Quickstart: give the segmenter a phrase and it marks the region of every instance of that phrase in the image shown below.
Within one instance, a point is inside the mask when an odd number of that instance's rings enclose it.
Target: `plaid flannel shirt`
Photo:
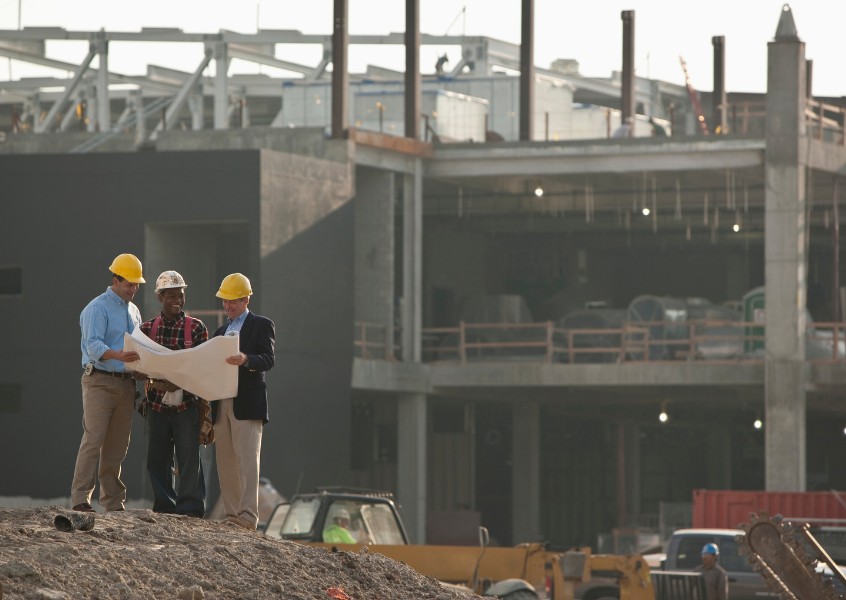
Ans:
[[[161,345],[172,350],[184,349],[185,312],[180,312],[179,317],[174,320],[168,319],[162,314],[155,341]],[[165,392],[152,388],[147,390],[147,398],[151,409],[157,412],[182,412],[195,403],[197,397],[184,390],[183,402],[179,406],[173,407],[163,404],[162,400]],[[192,317],[192,323],[191,327],[193,348],[208,340],[208,331],[204,323],[199,319]],[[144,322],[140,327],[141,331],[149,337],[151,335],[154,318]]]

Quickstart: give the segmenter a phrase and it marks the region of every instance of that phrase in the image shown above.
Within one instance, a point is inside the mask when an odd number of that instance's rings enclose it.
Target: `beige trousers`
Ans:
[[[259,519],[258,494],[261,442],[263,430],[262,420],[237,420],[233,414],[233,399],[219,400],[217,419],[215,423],[215,447],[218,476],[225,515],[243,518],[257,526]]]
[[[134,380],[120,378],[95,372],[82,376],[83,432],[75,467],[71,491],[72,506],[91,502],[97,478],[99,478],[99,502],[106,511],[123,509],[126,498],[126,487],[120,478],[122,462],[126,456],[130,440],[132,415],[134,410],[135,386]]]

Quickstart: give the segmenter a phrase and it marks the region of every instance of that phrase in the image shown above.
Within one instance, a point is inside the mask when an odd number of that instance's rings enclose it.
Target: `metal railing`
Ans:
[[[805,114],[807,133],[810,137],[835,143],[846,146],[846,106],[832,105],[810,98],[806,102]],[[728,132],[741,136],[756,135],[764,136],[766,119],[766,104],[762,102],[738,102],[729,104],[727,117],[728,125]]]
[[[551,321],[531,323],[460,323],[454,327],[423,328],[422,361],[431,363],[522,362],[557,364],[601,364],[681,362],[685,361],[714,364],[762,363],[764,359],[765,323],[708,319],[681,321],[626,322],[619,328],[562,328]],[[806,361],[817,364],[846,363],[846,322],[834,323],[814,323],[806,330]],[[399,355],[398,329],[379,324],[356,322],[354,330],[354,356],[366,359],[396,361]]]
[[[386,325],[359,321],[354,325],[354,356],[360,358],[393,361],[397,360],[397,354],[399,347],[397,340],[398,330],[394,328],[390,328]]]

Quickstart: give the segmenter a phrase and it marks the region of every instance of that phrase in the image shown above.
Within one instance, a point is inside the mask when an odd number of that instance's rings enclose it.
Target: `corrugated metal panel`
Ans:
[[[796,520],[825,523],[833,519],[843,519],[846,525],[846,493],[837,491],[821,492],[787,492],[765,491],[715,490],[695,489],[693,493],[693,528],[735,528],[739,525],[748,521],[751,512],[765,511],[772,515],[778,514]]]

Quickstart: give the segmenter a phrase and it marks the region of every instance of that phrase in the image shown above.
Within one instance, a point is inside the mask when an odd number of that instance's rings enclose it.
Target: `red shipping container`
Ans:
[[[750,513],[765,511],[771,515],[781,514],[785,519],[814,523],[821,525],[846,525],[846,493],[838,491],[818,492],[788,492],[697,489],[693,491],[692,516],[692,528],[736,528],[741,524],[749,522]]]

